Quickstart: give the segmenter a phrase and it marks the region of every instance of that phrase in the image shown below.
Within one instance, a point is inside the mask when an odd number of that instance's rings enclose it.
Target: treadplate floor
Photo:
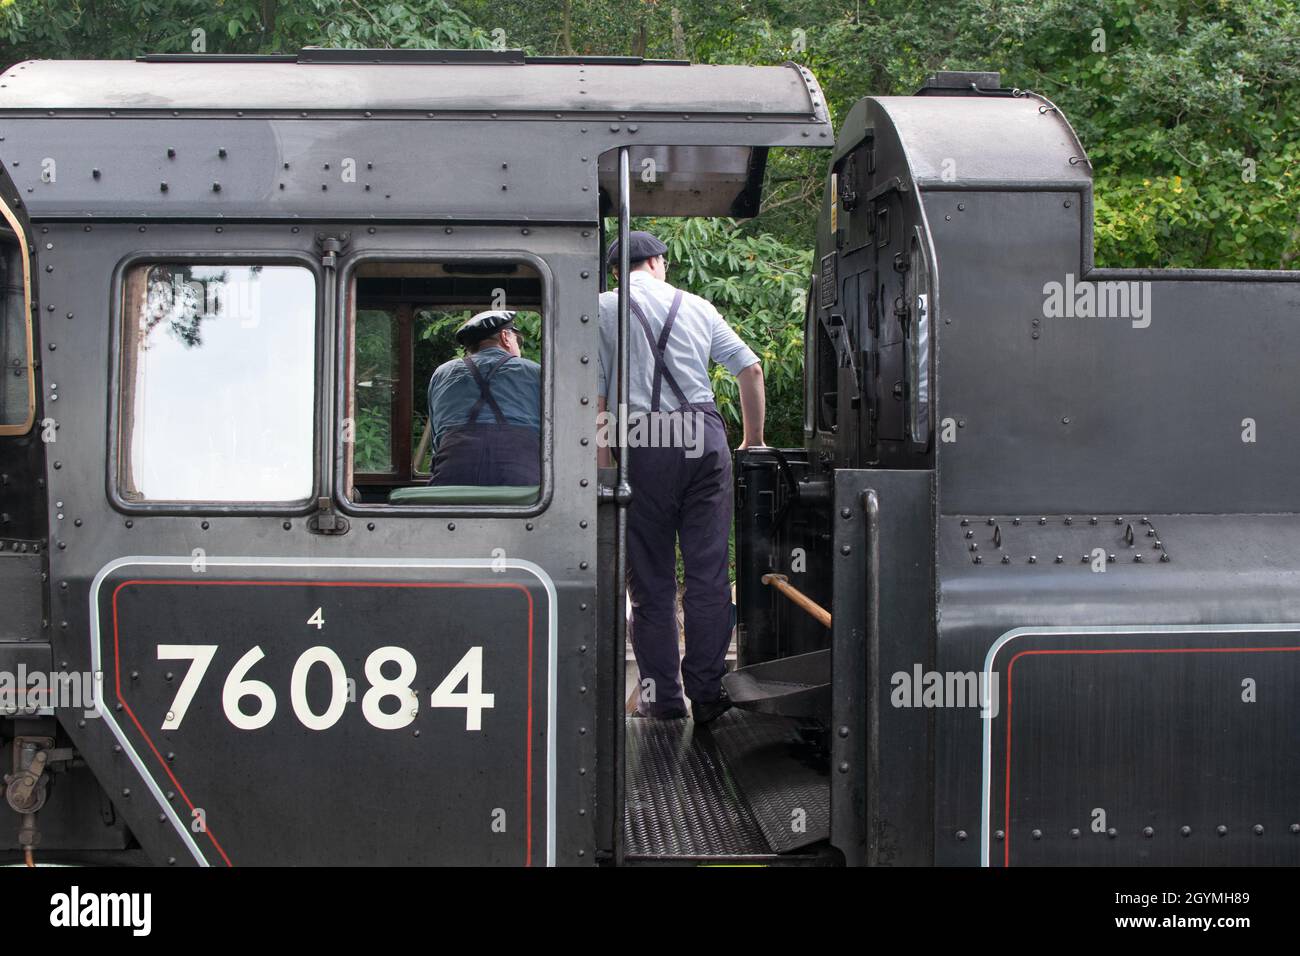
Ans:
[[[732,709],[707,728],[696,728],[692,720],[627,719],[627,807],[624,819],[625,852],[631,858],[672,859],[761,856],[787,851],[826,838],[829,810],[827,779],[801,764],[797,721]]]

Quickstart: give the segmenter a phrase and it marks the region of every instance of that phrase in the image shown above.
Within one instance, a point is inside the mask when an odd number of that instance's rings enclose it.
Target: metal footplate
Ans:
[[[812,845],[829,837],[829,788],[824,759],[806,737],[807,722],[732,710],[702,729],[691,721],[630,718],[627,722],[627,807],[624,819],[625,853],[630,860],[674,860],[679,861],[771,857]]]

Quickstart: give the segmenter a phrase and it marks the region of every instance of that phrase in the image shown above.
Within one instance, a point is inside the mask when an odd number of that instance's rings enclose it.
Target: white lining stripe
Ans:
[[[543,586],[547,595],[547,673],[546,818],[546,866],[555,866],[555,820],[556,750],[557,620],[556,593],[553,581],[546,571],[530,561],[506,560],[504,565],[533,574]],[[351,568],[500,568],[499,559],[408,559],[237,557],[209,557],[205,559],[209,567],[275,567],[292,568],[315,567]],[[182,822],[114,717],[111,708],[102,705],[97,695],[103,682],[94,682],[97,686],[92,699],[92,708],[108,725],[147,787],[200,867],[210,865],[191,835],[187,824]],[[103,672],[99,602],[100,589],[107,576],[124,567],[136,566],[189,567],[191,557],[165,556],[126,556],[107,563],[95,576],[90,587],[90,647],[93,672]],[[314,582],[304,581],[304,587]]]
[[[993,661],[1002,647],[1012,641],[1025,636],[1104,635],[1119,635],[1150,636],[1179,633],[1277,633],[1300,632],[1300,624],[1206,625],[1151,625],[1074,627],[1070,626],[1022,627],[1007,631],[991,645],[986,655],[984,669],[985,687],[990,686]],[[981,866],[990,867],[991,800],[992,716],[982,715],[983,731],[981,826]]]

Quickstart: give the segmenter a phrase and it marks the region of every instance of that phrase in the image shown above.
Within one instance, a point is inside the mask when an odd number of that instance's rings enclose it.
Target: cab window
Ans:
[[[449,433],[460,426],[481,393],[473,379],[458,367],[469,351],[457,342],[456,333],[472,316],[488,311],[512,312],[520,358],[534,367],[528,393],[522,395],[506,375],[487,386],[510,422],[537,421],[540,433],[542,298],[541,276],[528,263],[486,260],[449,262],[360,262],[350,282],[348,404],[344,412],[345,486],[353,503],[412,506],[528,504],[537,500],[541,484],[521,484],[510,478],[494,479],[492,468],[485,468],[474,483],[433,484],[436,454],[450,455]],[[479,408],[479,422],[496,425],[495,413],[486,402]],[[430,392],[435,373],[455,384]],[[536,453],[540,476],[540,434],[536,434]],[[435,420],[430,418],[430,399],[437,405]]]
[[[0,386],[0,434],[24,434],[30,429],[34,418],[34,389],[32,369],[32,334],[30,318],[30,279],[27,243],[20,224],[9,208],[0,203],[0,357],[3,361],[3,382]]]
[[[125,273],[121,306],[122,364],[120,371],[117,493],[124,503],[304,503],[312,497],[313,478],[316,312],[316,280],[311,271],[303,266],[260,264],[155,263],[136,265]]]

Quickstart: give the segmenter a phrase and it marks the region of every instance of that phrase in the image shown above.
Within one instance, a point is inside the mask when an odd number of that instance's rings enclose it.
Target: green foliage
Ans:
[[[445,0],[397,0],[375,3],[360,0],[90,0],[12,0],[0,4],[0,65],[30,58],[129,58],[148,53],[255,53],[296,52],[304,46],[345,47],[484,48],[492,38],[472,24],[466,15]]]

